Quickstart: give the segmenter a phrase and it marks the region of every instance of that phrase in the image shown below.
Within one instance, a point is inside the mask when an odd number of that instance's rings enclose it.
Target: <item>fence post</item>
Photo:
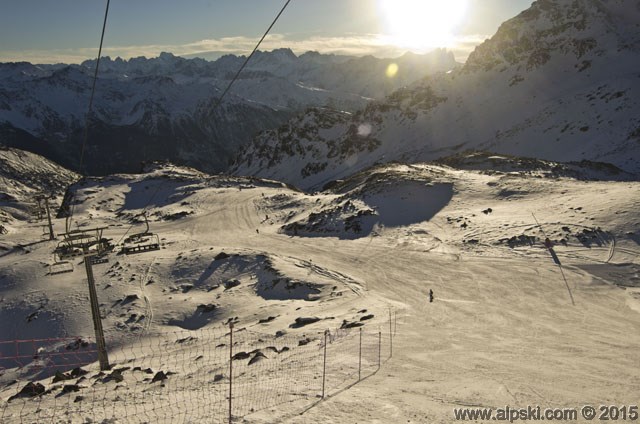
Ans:
[[[322,399],[324,399],[325,395],[325,390],[326,372],[327,350],[327,336],[328,330],[325,330],[324,335],[324,343],[323,364],[323,369],[322,390]]]
[[[393,342],[392,323],[392,316],[391,309],[389,309],[389,328],[390,348],[390,354],[389,358],[391,358],[393,353]]]
[[[232,393],[233,371],[233,323],[232,320],[229,324],[230,333],[229,331],[230,338],[229,353],[229,401],[228,422],[231,424],[232,422]]]
[[[394,310],[394,333],[393,331],[394,337],[395,337],[397,330],[397,311]]]
[[[362,354],[362,327],[360,327],[359,330],[359,356],[358,375],[358,381],[362,380],[361,379],[361,374]]]
[[[379,330],[378,351],[378,370],[380,369],[381,365],[381,330]]]

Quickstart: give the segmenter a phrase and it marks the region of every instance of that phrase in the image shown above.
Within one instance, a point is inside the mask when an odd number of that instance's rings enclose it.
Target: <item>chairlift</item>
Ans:
[[[84,230],[72,230],[62,234],[63,240],[59,242],[54,252],[62,259],[66,259],[79,256],[83,256],[90,251],[92,254],[101,254],[108,251],[113,248],[109,239],[103,238],[102,235],[104,228],[93,228]]]
[[[82,246],[74,246],[70,241],[65,238],[65,240],[59,242],[57,246],[54,251],[54,254],[58,256],[60,260],[64,260],[84,255],[83,254]]]
[[[131,254],[140,253],[149,251],[158,250],[160,249],[160,243],[158,235],[149,231],[149,224],[145,213],[142,213],[146,227],[144,232],[133,234],[127,237],[123,241],[123,246],[120,253]]]
[[[69,261],[64,260],[57,258],[54,252],[54,263],[49,265],[49,275],[53,275],[71,272],[73,272],[74,268],[73,264]]]

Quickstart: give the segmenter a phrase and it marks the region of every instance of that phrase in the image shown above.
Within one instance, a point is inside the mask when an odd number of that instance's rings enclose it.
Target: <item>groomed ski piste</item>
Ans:
[[[0,378],[3,422],[32,422],[42,415],[50,422],[213,422],[214,408],[225,418],[227,395],[221,391],[214,403],[207,388],[195,387],[198,375],[181,372],[201,357],[229,355],[182,344],[177,355],[175,334],[194,335],[187,342],[212,334],[209,341],[224,344],[232,321],[237,331],[247,331],[243,344],[264,336],[264,344],[274,343],[268,359],[287,345],[294,356],[299,341],[310,339],[317,352],[323,333],[359,321],[364,332],[387,332],[390,311],[397,315],[392,357],[356,384],[339,385],[319,402],[317,374],[305,376],[304,355],[295,371],[304,380],[290,390],[291,401],[269,403],[270,379],[252,392],[236,393],[249,406],[235,413],[238,423],[446,423],[454,421],[453,408],[570,407],[637,404],[640,384],[639,354],[640,344],[640,183],[609,178],[587,179],[595,170],[559,173],[556,167],[533,167],[503,155],[472,159],[453,167],[442,164],[380,165],[335,183],[325,191],[305,193],[275,181],[203,174],[192,169],[163,165],[143,174],[88,178],[72,186],[75,206],[71,224],[76,229],[109,226],[105,233],[116,246],[106,262],[93,267],[112,367],[123,368],[122,380],[106,381],[95,361],[81,366],[89,374],[73,380],[79,388],[65,392],[64,381],[53,384],[51,375],[38,380],[49,392],[38,397],[9,400],[35,377],[28,366],[10,367],[11,348],[5,349]],[[82,258],[73,259],[74,272],[47,275],[57,243],[42,236],[41,224],[13,218],[6,223],[0,251],[0,341],[79,337],[91,345],[95,341]],[[126,236],[144,229],[139,213],[146,212],[152,232],[159,236],[161,249],[131,255],[117,254]],[[134,384],[134,374],[146,368],[167,373],[167,387],[174,387],[163,407],[146,408],[163,382]],[[47,408],[75,405],[76,396],[85,396],[80,411],[50,417]],[[542,242],[549,236],[567,282]],[[222,380],[227,370],[211,369],[206,381]],[[66,220],[55,218],[54,230],[62,233]],[[245,366],[245,385],[251,381],[251,367]],[[428,290],[434,290],[434,301],[429,303]]]

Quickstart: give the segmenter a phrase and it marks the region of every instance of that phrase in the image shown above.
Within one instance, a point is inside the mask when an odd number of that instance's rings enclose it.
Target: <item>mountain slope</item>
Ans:
[[[640,173],[640,77],[636,64],[640,62],[640,7],[638,3],[619,0],[600,1],[545,0],[536,2],[530,8],[501,26],[495,36],[476,48],[462,69],[426,78],[352,114],[343,114],[335,125],[326,125],[327,114],[314,112],[291,122],[283,128],[261,134],[236,160],[234,172],[280,179],[305,187],[317,187],[330,180],[343,177],[377,162],[431,160],[464,149],[479,149],[558,161],[579,161],[584,159],[611,163],[629,172]]]
[[[12,224],[16,219],[25,221],[30,218],[33,212],[32,208],[37,195],[43,194],[52,197],[51,204],[55,204],[55,199],[61,198],[69,184],[78,179],[78,175],[36,154],[0,145],[0,234],[11,230]]]
[[[63,356],[91,373],[84,378],[55,382],[47,354],[57,343],[35,344],[33,338],[79,337],[92,345],[94,332],[87,299],[86,273],[80,257],[71,260],[74,272],[46,276],[57,241],[32,242],[39,239],[38,229],[22,222],[5,238],[13,245],[31,245],[0,254],[0,404],[2,423],[66,421],[90,422],[224,422],[228,409],[228,323],[234,323],[234,353],[263,349],[264,361],[249,367],[250,358],[233,358],[234,419],[253,423],[454,422],[453,408],[511,405],[580,406],[612,399],[623,405],[635,404],[640,387],[637,352],[640,347],[640,258],[638,222],[640,182],[580,181],[554,172],[555,164],[475,157],[449,162],[457,168],[435,164],[388,164],[365,170],[322,193],[305,194],[273,181],[208,175],[168,165],[143,174],[88,178],[74,185],[76,208],[73,228],[108,226],[105,233],[118,247],[93,267],[110,360],[120,378],[103,380],[94,357],[80,362],[72,351]],[[117,254],[126,236],[144,230],[144,223],[130,221],[146,207],[152,231],[160,237],[161,249],[133,255]],[[380,342],[383,350],[380,371],[358,381],[360,347],[377,361]],[[34,379],[48,390],[42,396],[9,400]],[[392,353],[388,342],[390,308],[399,312]],[[564,275],[553,261],[542,240],[552,238]],[[322,336],[327,329],[339,337],[329,342],[327,361],[323,361]],[[341,328],[348,323],[363,324],[363,340]],[[295,363],[264,347],[285,344]],[[327,396],[321,402],[322,370],[326,364]],[[373,211],[357,216],[347,203]],[[280,391],[295,395],[302,403],[276,396]],[[154,382],[150,377],[162,369],[167,379]],[[286,228],[293,223],[303,225],[296,236]],[[54,219],[56,229],[64,227],[64,219]],[[545,233],[530,214],[534,212]]]
[[[165,52],[153,59],[137,58],[127,60],[105,58],[101,61],[89,131],[89,139],[83,166],[89,174],[106,174],[116,172],[138,172],[141,160],[167,159],[209,171],[224,171],[241,146],[249,142],[258,131],[277,127],[296,114],[311,106],[326,106],[338,109],[354,110],[364,106],[374,97],[381,97],[432,72],[450,69],[457,66],[451,53],[439,51],[423,56],[407,55],[397,59],[400,69],[396,78],[387,78],[384,71],[391,59],[357,58],[307,53],[298,57],[286,48],[270,52],[259,52],[240,76],[221,105],[216,107],[218,99],[246,58],[228,55],[214,62],[197,59],[184,59]],[[96,60],[77,65],[34,65],[27,63],[0,64],[0,142],[42,154],[72,169],[78,169],[87,108]]]

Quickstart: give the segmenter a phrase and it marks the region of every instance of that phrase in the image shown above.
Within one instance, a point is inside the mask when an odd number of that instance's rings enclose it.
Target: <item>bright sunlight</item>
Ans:
[[[425,50],[438,47],[450,47],[454,42],[454,30],[466,13],[468,0],[378,0],[382,14],[386,22],[391,40],[397,46],[416,50]]]

